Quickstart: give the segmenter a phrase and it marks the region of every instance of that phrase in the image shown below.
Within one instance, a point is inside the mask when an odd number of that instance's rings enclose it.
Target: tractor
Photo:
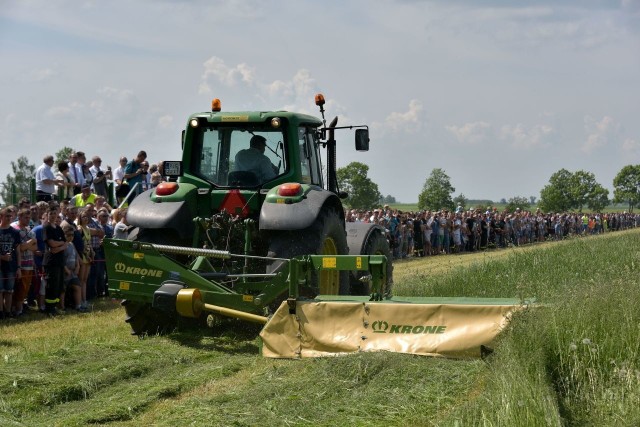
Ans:
[[[213,99],[211,111],[191,115],[181,136],[182,160],[163,162],[163,174],[168,180],[134,198],[127,210],[127,220],[132,228],[129,244],[113,241],[106,244],[110,291],[121,298],[134,334],[154,333],[172,327],[180,316],[174,307],[180,289],[197,287],[205,302],[229,308],[237,312],[268,317],[288,295],[289,260],[306,255],[359,256],[381,255],[386,257],[383,283],[376,292],[380,296],[390,297],[392,278],[391,255],[384,228],[376,224],[362,223],[346,223],[342,200],[349,195],[339,189],[336,174],[336,130],[355,129],[355,150],[369,150],[369,133],[367,125],[337,127],[337,117],[326,125],[323,94],[317,94],[314,100],[323,118],[285,111],[252,111],[224,112],[219,99]],[[309,269],[308,278],[300,286],[299,294],[310,299],[320,295],[370,295],[373,290],[369,272],[354,265],[352,272],[346,267]],[[169,248],[156,264],[147,262],[154,257],[148,254],[145,262],[143,248]],[[195,283],[185,278],[191,273],[198,276]],[[321,158],[323,149],[326,153],[324,165]]]

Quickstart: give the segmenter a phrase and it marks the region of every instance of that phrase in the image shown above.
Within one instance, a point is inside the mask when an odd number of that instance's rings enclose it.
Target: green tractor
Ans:
[[[169,180],[137,196],[128,207],[127,220],[134,227],[128,243],[114,240],[106,243],[110,290],[114,296],[122,298],[134,334],[152,333],[172,326],[179,316],[174,304],[181,288],[198,288],[205,303],[230,308],[235,314],[248,313],[267,317],[288,295],[289,260],[306,255],[351,256],[386,255],[384,282],[377,294],[389,296],[392,279],[391,255],[384,228],[378,225],[363,223],[346,223],[342,201],[348,195],[339,190],[336,174],[336,129],[355,129],[355,149],[366,152],[369,147],[368,127],[364,126],[337,127],[337,116],[327,127],[324,115],[324,97],[319,93],[315,98],[323,119],[304,114],[280,111],[223,112],[219,100],[212,101],[212,111],[190,115],[182,135],[182,161],[164,161],[164,174]],[[319,295],[370,295],[372,291],[370,275],[366,270],[344,268],[312,268],[298,290],[301,296],[313,298]],[[156,255],[156,248],[169,248],[166,255]],[[323,166],[320,154],[326,149],[326,160]]]

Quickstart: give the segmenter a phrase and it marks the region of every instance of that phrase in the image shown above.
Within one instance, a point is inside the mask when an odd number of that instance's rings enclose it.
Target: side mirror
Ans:
[[[355,149],[358,151],[369,151],[369,136],[368,129],[356,129],[355,134]]]

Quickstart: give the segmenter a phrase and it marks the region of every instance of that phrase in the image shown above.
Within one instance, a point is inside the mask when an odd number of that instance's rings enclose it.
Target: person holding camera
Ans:
[[[134,197],[140,194],[143,190],[142,186],[143,180],[143,176],[146,172],[143,167],[143,164],[147,157],[147,153],[145,151],[141,150],[136,157],[127,163],[124,170],[124,177],[131,189],[135,187],[135,191],[132,196],[128,201],[130,204]]]
[[[101,168],[102,161],[99,155],[92,158],[92,166],[90,169],[91,174],[93,178],[93,187],[94,193],[100,196],[107,198],[107,188],[108,180],[112,179],[112,173],[111,166],[107,166],[106,171]]]

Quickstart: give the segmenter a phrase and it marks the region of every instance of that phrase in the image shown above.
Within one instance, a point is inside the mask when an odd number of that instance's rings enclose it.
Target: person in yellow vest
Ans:
[[[86,183],[81,186],[81,193],[76,195],[71,198],[70,203],[71,206],[75,206],[79,208],[83,208],[88,204],[95,204],[95,202],[97,195],[91,192],[90,184]]]

